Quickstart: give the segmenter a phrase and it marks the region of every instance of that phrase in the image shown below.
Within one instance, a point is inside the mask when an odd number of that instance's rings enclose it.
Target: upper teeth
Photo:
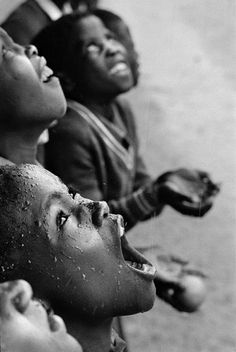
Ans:
[[[143,270],[144,268],[144,264],[139,263],[130,261],[126,261],[128,264],[129,265],[137,269]]]
[[[120,237],[122,237],[124,235],[125,231],[124,227],[120,225]]]
[[[43,82],[47,81],[49,77],[53,75],[53,71],[47,66],[45,66],[42,72],[42,74],[41,78],[42,82]]]
[[[112,68],[110,71],[111,74],[114,74],[127,69],[127,64],[123,62],[119,62],[121,63],[118,63],[113,67]]]

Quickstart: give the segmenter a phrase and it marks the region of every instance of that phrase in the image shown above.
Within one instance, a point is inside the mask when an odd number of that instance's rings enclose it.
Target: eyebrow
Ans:
[[[48,211],[50,207],[53,200],[58,200],[62,198],[62,193],[60,192],[55,192],[51,194],[50,194],[47,199],[44,206],[45,207],[45,211]]]

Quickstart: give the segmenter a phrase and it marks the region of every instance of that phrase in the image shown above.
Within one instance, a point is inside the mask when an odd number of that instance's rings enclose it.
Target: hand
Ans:
[[[185,169],[178,169],[178,170],[167,172],[159,177],[156,182],[158,194],[160,201],[173,207],[177,211],[185,215],[200,217],[205,215],[213,205],[213,198],[219,191],[219,185],[212,182],[208,174],[202,171]]]
[[[186,312],[191,313],[197,311],[205,299],[206,293],[206,289],[204,281],[206,277],[205,273],[197,269],[189,267],[187,262],[183,260],[171,260],[172,256],[169,256],[168,261],[164,260],[164,263],[160,256],[158,256],[157,259],[160,265],[158,266],[156,279],[154,281],[156,288],[156,293],[158,297],[170,305],[177,310],[181,312]]]

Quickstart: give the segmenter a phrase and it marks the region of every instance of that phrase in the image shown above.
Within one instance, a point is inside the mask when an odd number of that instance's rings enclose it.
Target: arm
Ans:
[[[46,168],[60,177],[67,185],[72,187],[75,189],[85,197],[98,201],[103,199],[102,189],[100,188],[99,181],[98,172],[96,168],[96,160],[99,156],[97,154],[96,145],[89,127],[85,121],[77,115],[74,119],[74,113],[71,109],[53,130],[50,131],[50,136],[49,143],[46,144],[45,152]]]

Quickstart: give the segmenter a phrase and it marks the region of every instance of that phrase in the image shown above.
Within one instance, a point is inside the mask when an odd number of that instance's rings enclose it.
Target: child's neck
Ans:
[[[96,321],[98,322],[92,321],[86,321],[78,319],[74,319],[68,318],[70,319],[65,319],[68,332],[76,338],[81,345],[84,352],[109,352],[111,345],[111,327],[112,319],[102,321],[102,320]]]
[[[38,134],[34,135],[34,133],[31,134],[15,132],[9,132],[9,131],[5,133],[1,131],[0,134],[0,156],[5,158],[16,164],[27,163],[36,164],[37,143],[39,135]]]
[[[109,120],[112,120],[113,118],[113,113],[112,102],[114,101],[111,101],[107,103],[88,102],[86,104],[87,107],[96,114],[97,114],[101,115]]]

